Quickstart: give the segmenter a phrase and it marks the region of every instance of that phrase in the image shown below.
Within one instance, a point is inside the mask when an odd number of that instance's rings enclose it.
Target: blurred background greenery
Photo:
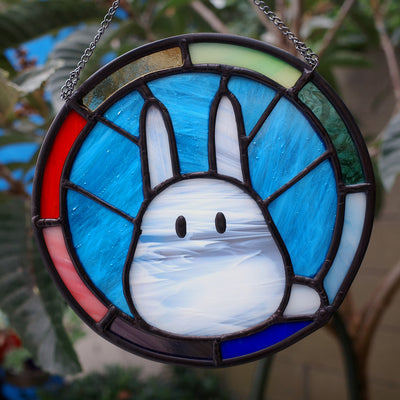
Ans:
[[[82,370],[73,344],[83,333],[79,323],[69,310],[50,280],[37,252],[30,225],[30,200],[34,170],[41,142],[52,120],[63,103],[60,99],[60,89],[98,29],[99,24],[112,1],[100,0],[0,0],[0,311],[0,361],[6,370],[18,371],[29,369],[28,360],[47,373],[63,376],[76,374]],[[362,104],[354,103],[349,108],[355,113],[367,103],[380,110],[380,124],[369,123],[362,126],[375,169],[378,189],[377,214],[381,208],[384,200],[395,184],[400,170],[400,71],[398,58],[400,46],[400,0],[271,0],[266,3],[281,16],[293,32],[321,56],[318,71],[337,90],[343,89],[340,71],[355,71],[355,81],[365,70],[376,71],[387,83]],[[251,0],[120,0],[120,8],[114,21],[99,45],[81,77],[82,82],[106,62],[140,45],[169,36],[192,32],[213,32],[237,34],[265,41],[295,54],[292,45],[255,7]],[[350,295],[329,327],[346,357],[342,368],[347,375],[348,399],[370,399],[368,380],[368,359],[373,339],[386,307],[392,300],[400,283],[400,265],[398,261],[388,269],[377,287],[359,308],[353,306]],[[131,395],[136,391],[130,386],[122,390],[120,399],[161,398],[240,398],[226,390],[220,393],[217,382],[200,379],[204,386],[211,385],[211,393],[196,397],[196,393],[203,393],[196,385],[192,385],[193,393],[174,397]],[[264,360],[254,367],[249,385],[254,387],[249,395],[255,400],[267,395],[267,384],[272,360]],[[347,80],[344,91],[358,90]],[[174,382],[177,371],[170,373],[170,381]],[[198,380],[196,371],[189,379]],[[79,398],[77,394],[69,394],[71,399]],[[182,368],[178,375],[185,376]]]

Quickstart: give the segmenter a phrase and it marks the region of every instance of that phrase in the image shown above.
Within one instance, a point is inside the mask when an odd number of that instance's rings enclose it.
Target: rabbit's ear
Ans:
[[[152,104],[146,109],[145,122],[145,130],[147,157],[147,165],[150,177],[150,187],[152,189],[164,181],[174,176],[174,172],[173,155],[172,151],[177,151],[174,147],[174,143],[171,143],[171,135],[166,125],[165,119],[161,110],[156,104]]]
[[[237,179],[243,182],[243,174],[240,149],[238,128],[234,109],[231,100],[226,96],[224,96],[220,99],[216,114],[215,125],[215,134],[214,138],[215,142],[215,152],[217,172]]]

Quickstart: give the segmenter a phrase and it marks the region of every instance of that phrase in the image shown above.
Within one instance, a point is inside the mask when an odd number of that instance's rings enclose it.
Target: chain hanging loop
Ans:
[[[69,77],[61,89],[61,99],[66,101],[71,97],[78,83],[81,71],[84,69],[89,60],[97,46],[97,44],[110,24],[120,4],[120,0],[115,0],[112,4],[100,25],[100,27],[97,32],[93,39],[93,40],[85,50],[82,56],[75,69],[70,73]]]
[[[264,1],[253,0],[253,2],[263,13],[277,28],[277,29],[293,43],[295,48],[301,55],[303,57],[307,64],[311,66],[313,70],[319,65],[319,58],[317,54],[313,52],[311,48],[309,47],[296,36],[285,24],[282,19],[277,16]]]
[[[120,0],[115,0],[105,16],[93,40],[86,49],[83,54],[75,69],[70,73],[69,77],[61,89],[61,99],[68,100],[72,95],[78,83],[81,72],[85,67],[97,46],[97,44],[110,24],[120,4]],[[312,49],[299,39],[270,8],[264,1],[254,0],[252,1],[277,28],[285,36],[293,43],[295,48],[301,55],[305,59],[306,63],[314,69],[318,66],[319,62],[318,55],[312,51]]]

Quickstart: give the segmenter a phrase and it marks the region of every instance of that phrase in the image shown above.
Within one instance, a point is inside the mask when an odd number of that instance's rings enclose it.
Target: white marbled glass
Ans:
[[[238,129],[232,104],[228,97],[225,96],[221,98],[216,115],[215,132],[215,143],[217,163],[217,169],[218,173],[236,178],[240,181],[243,181],[242,167],[240,157],[240,152],[238,134]]]
[[[343,282],[356,254],[360,241],[364,226],[367,198],[365,193],[351,193],[346,196],[345,203],[345,214],[342,235],[336,257],[324,281],[324,286],[329,298],[330,303],[332,303]]]
[[[165,126],[162,114],[159,108],[155,106],[150,106],[146,115],[146,141],[148,158],[150,173],[150,179],[151,187],[153,188],[172,176],[172,166],[170,154],[170,148],[167,130]]]
[[[272,315],[281,303],[285,289],[286,275],[281,255],[256,202],[240,188],[228,182],[215,179],[197,178],[182,181],[174,184],[163,191],[151,202],[143,218],[141,227],[142,231],[137,246],[129,277],[131,294],[137,311],[148,323],[160,329],[177,334],[202,336],[227,334],[251,327],[262,322]],[[184,238],[178,237],[175,228],[176,219],[183,215],[187,223],[187,232]],[[215,218],[218,212],[224,213],[226,220],[226,232],[221,234],[216,231]]]
[[[311,315],[318,311],[320,307],[321,303],[321,299],[317,292],[312,288],[304,285],[294,284],[291,289],[291,292],[289,300],[284,312],[284,316],[288,317],[295,316],[307,315]]]

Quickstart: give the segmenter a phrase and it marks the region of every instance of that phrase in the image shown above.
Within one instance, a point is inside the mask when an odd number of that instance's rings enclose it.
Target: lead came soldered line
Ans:
[[[273,193],[266,199],[264,200],[264,204],[267,206],[273,201],[298,182],[302,179],[326,160],[330,158],[332,154],[329,150],[315,160],[302,171],[280,188]]]
[[[81,187],[69,181],[68,181],[63,184],[65,188],[73,190],[90,199],[94,201],[108,209],[114,212],[123,218],[127,220],[132,223],[135,223],[135,218],[134,218],[117,208],[101,199],[92,193],[87,191]]]

